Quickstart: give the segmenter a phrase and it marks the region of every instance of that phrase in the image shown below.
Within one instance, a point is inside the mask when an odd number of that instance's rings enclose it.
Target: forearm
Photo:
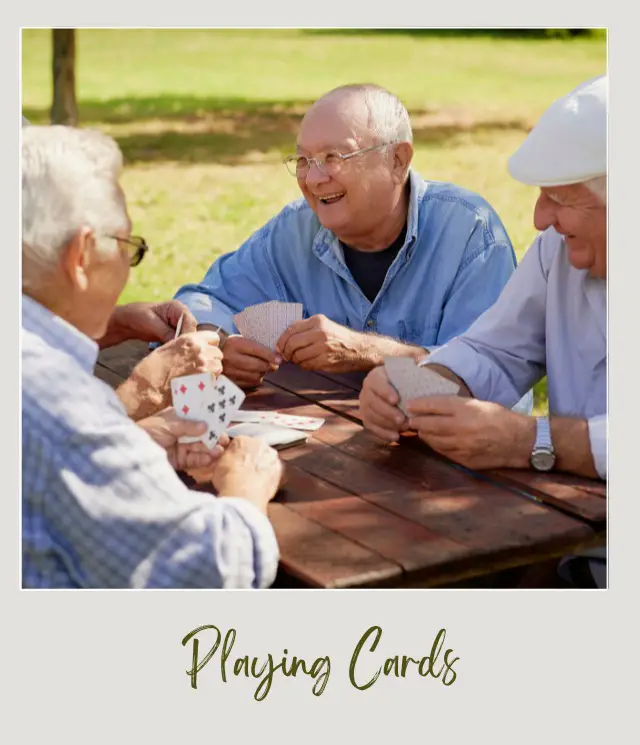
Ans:
[[[137,421],[154,413],[164,407],[165,403],[165,399],[161,392],[147,385],[142,385],[138,379],[135,372],[128,378],[116,389],[116,393],[122,404],[123,404],[128,415],[132,420]]]

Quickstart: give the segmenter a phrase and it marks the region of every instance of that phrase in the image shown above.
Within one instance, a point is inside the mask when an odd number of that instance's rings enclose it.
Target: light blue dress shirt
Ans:
[[[425,364],[441,363],[462,378],[476,398],[493,401],[509,407],[529,388],[547,373],[549,408],[552,415],[581,418],[588,421],[591,449],[597,471],[603,480],[607,475],[607,407],[606,384],[607,354],[606,327],[606,280],[591,277],[586,270],[575,269],[569,262],[563,238],[552,227],[539,235],[528,251],[497,302],[463,334],[431,354]]]
[[[429,348],[442,344],[466,330],[479,315],[494,303],[516,266],[515,254],[504,226],[491,206],[477,194],[449,183],[426,182],[414,170],[410,174],[410,199],[405,243],[389,269],[383,285],[372,304],[362,292],[347,268],[338,238],[322,226],[304,198],[291,203],[246,241],[239,249],[216,260],[200,284],[185,285],[175,296],[190,308],[199,323],[211,323],[231,333],[238,333],[231,316],[251,305],[272,300],[303,303],[304,318],[321,313],[340,324],[359,331],[373,332]]]
[[[79,587],[189,588],[198,587],[266,587],[274,581],[279,553],[273,529],[267,518],[245,499],[215,497],[187,489],[168,462],[166,454],[140,427],[130,420],[115,393],[92,374],[99,349],[95,342],[30,298],[22,296],[22,478],[23,586],[28,588]]]

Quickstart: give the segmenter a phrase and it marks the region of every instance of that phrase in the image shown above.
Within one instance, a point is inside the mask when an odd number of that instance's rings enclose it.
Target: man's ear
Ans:
[[[91,261],[91,250],[94,243],[93,231],[87,227],[81,227],[74,235],[64,248],[62,254],[62,266],[65,274],[72,285],[81,291],[86,291],[88,284],[88,278],[87,271]]]
[[[411,143],[407,142],[403,142],[396,145],[393,156],[392,175],[394,182],[398,184],[403,184],[406,179],[406,175],[410,165],[413,155],[413,148]]]

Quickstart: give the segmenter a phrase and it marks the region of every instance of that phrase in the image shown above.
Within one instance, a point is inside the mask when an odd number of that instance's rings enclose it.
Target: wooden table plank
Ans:
[[[544,502],[596,523],[605,521],[607,514],[606,491],[606,483],[593,480],[560,473],[549,474],[523,470],[500,469],[487,472],[487,476],[503,484],[510,485],[515,489],[522,490],[538,498]]]

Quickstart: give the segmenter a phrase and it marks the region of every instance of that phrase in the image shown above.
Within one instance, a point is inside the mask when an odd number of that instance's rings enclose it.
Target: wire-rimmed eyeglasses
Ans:
[[[344,154],[337,151],[331,151],[315,158],[299,155],[291,155],[286,157],[283,161],[290,173],[294,176],[299,178],[307,175],[313,161],[321,173],[328,176],[336,176],[341,170],[344,162],[358,155],[371,151],[377,150],[387,146],[393,143],[383,143]]]

